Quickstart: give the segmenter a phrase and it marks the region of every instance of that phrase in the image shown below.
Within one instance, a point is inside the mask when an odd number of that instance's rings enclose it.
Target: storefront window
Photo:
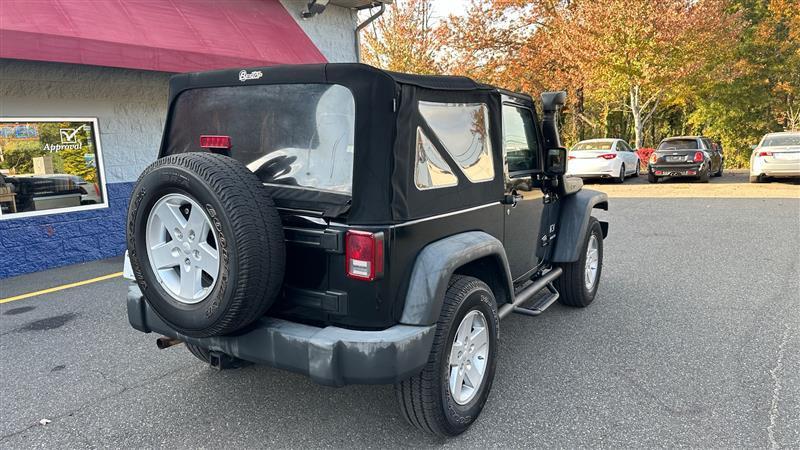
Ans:
[[[97,120],[92,118],[47,119],[43,118],[0,118],[0,219],[66,212],[106,207],[107,203]]]

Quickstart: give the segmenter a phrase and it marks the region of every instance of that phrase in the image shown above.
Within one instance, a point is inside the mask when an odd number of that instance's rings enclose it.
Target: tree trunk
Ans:
[[[576,89],[576,116],[582,117],[585,111],[584,98],[584,91],[583,87],[579,87],[581,88]],[[583,122],[579,121],[577,130],[577,141],[585,140],[585,128]]]
[[[630,108],[634,122],[635,140],[635,148],[638,149],[643,147],[644,137],[644,127],[645,125],[642,116],[642,111],[639,86],[634,85],[630,89]]]

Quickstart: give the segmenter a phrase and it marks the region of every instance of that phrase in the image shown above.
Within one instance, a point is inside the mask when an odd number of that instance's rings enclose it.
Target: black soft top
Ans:
[[[355,148],[352,195],[315,191],[311,189],[286,189],[268,186],[278,206],[316,211],[330,218],[346,216],[348,223],[365,225],[395,223],[490,203],[502,197],[503,187],[502,134],[500,116],[503,95],[512,95],[515,102],[532,107],[532,100],[528,95],[512,93],[460,76],[414,75],[381,70],[365,64],[331,63],[327,64],[277,66],[180,74],[172,77],[170,83],[169,111],[159,157],[183,150],[171,149],[168,136],[171,128],[180,126],[180,118],[172,115],[174,102],[184,91],[201,88],[274,84],[338,84],[350,89],[355,101]],[[494,157],[495,177],[492,183],[471,183],[460,172],[458,186],[427,191],[419,191],[414,184],[413,176],[416,154],[416,129],[430,130],[418,113],[417,104],[418,100],[451,103],[485,103],[489,110],[489,133]],[[442,144],[434,139],[438,148]]]

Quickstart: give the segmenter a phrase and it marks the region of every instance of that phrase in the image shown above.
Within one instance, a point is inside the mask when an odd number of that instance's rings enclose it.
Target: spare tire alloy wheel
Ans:
[[[148,303],[161,319],[178,333],[193,337],[205,337],[229,334],[243,328],[261,317],[273,303],[282,285],[285,263],[284,235],[280,217],[266,189],[256,175],[235,159],[210,153],[190,152],[161,158],[145,170],[134,187],[128,212],[127,237],[131,266],[137,282]]]
[[[207,298],[217,281],[220,267],[220,258],[217,240],[209,216],[196,201],[183,194],[173,193],[165,196],[156,202],[147,219],[146,237],[148,258],[158,283],[177,301],[186,304],[196,304]]]

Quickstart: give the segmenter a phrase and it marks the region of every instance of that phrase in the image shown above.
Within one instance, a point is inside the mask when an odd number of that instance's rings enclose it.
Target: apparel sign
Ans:
[[[0,118],[0,176],[6,187],[0,194],[0,219],[95,208],[107,206],[97,120],[92,118]]]

